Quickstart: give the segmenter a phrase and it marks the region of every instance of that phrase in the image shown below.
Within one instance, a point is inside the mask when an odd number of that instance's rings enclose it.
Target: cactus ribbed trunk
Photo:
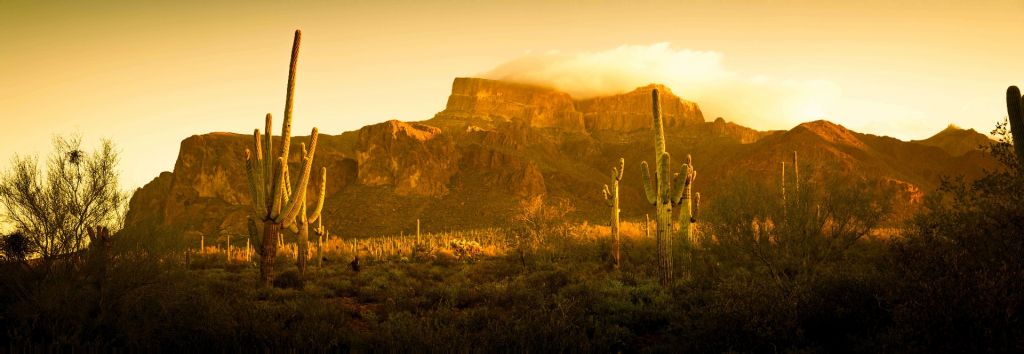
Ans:
[[[656,88],[652,93],[652,110],[653,122],[652,126],[655,136],[655,148],[656,168],[654,180],[651,180],[650,173],[646,162],[642,162],[642,176],[645,192],[648,202],[656,206],[656,234],[657,262],[661,283],[667,286],[673,281],[672,240],[672,208],[671,187],[670,156],[667,152],[661,113],[660,96],[659,92]]]
[[[280,224],[270,221],[265,221],[263,228],[263,249],[260,255],[260,263],[259,267],[260,273],[260,279],[262,284],[270,286],[275,260],[277,252],[277,238],[280,231]]]
[[[620,253],[621,243],[620,239],[619,218],[620,211],[619,206],[618,189],[618,180],[614,184],[614,201],[611,212],[611,232],[613,236],[613,249],[614,267],[617,271],[620,267],[621,263]]]
[[[1020,164],[1024,169],[1024,97],[1016,86],[1010,86],[1007,90],[1006,96],[1008,116],[1015,152]]]
[[[656,240],[658,264],[658,268],[661,275],[661,283],[668,286],[674,278],[673,270],[672,249],[672,205],[670,201],[667,197],[668,191],[666,188],[668,183],[664,183],[665,187],[659,181],[658,186],[658,194],[656,216]],[[659,173],[658,179],[668,181],[669,176],[668,167],[670,160],[669,156],[666,152],[661,158],[658,164],[658,169],[665,173]]]
[[[307,266],[308,244],[308,240],[309,232],[307,223],[300,221],[298,225],[299,232],[298,237],[298,248],[296,258],[296,264],[300,274],[305,274]]]

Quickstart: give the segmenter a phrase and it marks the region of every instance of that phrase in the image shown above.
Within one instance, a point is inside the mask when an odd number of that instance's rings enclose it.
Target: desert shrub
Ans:
[[[946,179],[937,192],[927,198],[924,211],[914,220],[912,228],[905,238],[895,241],[890,264],[898,280],[892,290],[893,311],[895,324],[892,335],[902,351],[926,351],[932,348],[963,352],[1013,352],[1024,348],[1024,290],[1024,258],[1024,170],[1011,148],[1008,129],[1003,122],[992,133],[1001,140],[986,150],[1002,163],[1002,167],[973,182],[967,182],[959,178]]]
[[[507,230],[506,238],[509,247],[516,250],[516,254],[525,267],[528,255],[533,254],[543,246],[554,247],[569,236],[572,225],[566,222],[566,216],[576,209],[568,199],[561,199],[547,200],[542,194],[521,201],[513,212]]]
[[[451,240],[450,246],[458,259],[464,261],[474,261],[481,255],[482,251],[480,244],[475,241],[470,241],[459,239]]]

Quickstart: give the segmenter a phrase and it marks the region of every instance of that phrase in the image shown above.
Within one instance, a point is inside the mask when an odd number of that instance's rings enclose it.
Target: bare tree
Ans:
[[[104,225],[115,229],[119,228],[127,196],[119,189],[117,165],[119,158],[111,140],[103,140],[100,148],[88,153],[81,149],[82,141],[80,136],[64,137],[56,136],[53,141],[53,150],[47,161],[45,173],[41,170],[36,156],[23,157],[15,155],[9,169],[0,178],[0,210],[3,220],[24,234],[28,242],[40,257],[47,258],[80,250],[87,245],[87,226]]]

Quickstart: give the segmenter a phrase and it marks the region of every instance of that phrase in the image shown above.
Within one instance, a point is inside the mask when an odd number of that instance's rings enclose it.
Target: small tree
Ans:
[[[81,136],[67,138],[58,136],[53,139],[54,150],[49,157],[45,174],[39,167],[38,157],[14,157],[9,170],[0,177],[0,209],[4,221],[11,224],[23,233],[30,249],[45,259],[58,255],[79,251],[87,245],[87,226],[100,225],[119,226],[127,195],[119,190],[117,165],[119,158],[111,140],[104,140],[98,149],[88,153],[81,149]]]
[[[566,221],[566,215],[575,211],[575,207],[569,200],[560,198],[546,201],[544,195],[539,195],[520,201],[512,217],[510,230],[512,238],[511,242],[519,254],[521,263],[525,266],[527,253],[532,252],[548,241],[554,236],[567,236],[570,227]]]

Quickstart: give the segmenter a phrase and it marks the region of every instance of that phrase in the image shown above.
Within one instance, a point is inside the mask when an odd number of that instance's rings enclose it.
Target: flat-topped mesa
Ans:
[[[651,84],[626,93],[617,95],[598,97],[590,99],[577,101],[575,106],[583,114],[586,127],[588,131],[613,131],[625,133],[650,130],[652,109],[651,104],[651,92],[657,88],[661,94],[662,113],[665,130],[669,132],[682,127],[695,126],[704,123],[704,117],[699,107],[696,103],[680,99],[676,96],[666,87],[660,84]]]
[[[479,122],[502,123],[510,122],[523,124],[536,128],[557,128],[568,131],[580,131],[584,130],[583,115],[576,111],[571,97],[565,93],[542,87],[477,78],[456,78],[453,83],[451,92],[445,110],[437,114],[436,118],[445,118]]]

